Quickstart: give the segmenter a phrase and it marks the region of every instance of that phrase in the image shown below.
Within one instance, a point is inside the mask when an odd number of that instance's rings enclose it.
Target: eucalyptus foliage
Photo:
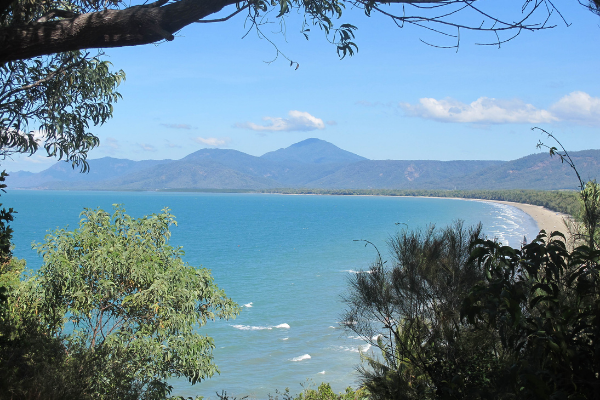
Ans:
[[[160,213],[138,219],[130,217],[118,205],[112,215],[100,210],[84,210],[78,230],[59,229],[47,235],[44,242],[35,246],[45,261],[37,274],[11,293],[9,300],[14,325],[20,320],[34,319],[42,336],[59,341],[66,354],[57,360],[64,366],[64,374],[54,374],[60,378],[73,372],[74,382],[68,385],[79,398],[136,399],[164,398],[171,390],[167,380],[173,377],[186,377],[193,385],[219,372],[212,355],[214,343],[212,338],[202,335],[199,330],[209,320],[235,317],[240,308],[216,286],[209,270],[190,266],[182,260],[183,250],[169,245],[170,227],[176,223],[167,208]],[[48,389],[57,399],[64,388],[53,387]],[[23,330],[15,338],[26,336],[31,330]]]
[[[41,145],[45,149],[48,156],[55,156],[72,162],[73,166],[81,166],[82,170],[87,170],[86,158],[87,152],[99,144],[99,139],[89,131],[90,124],[96,125],[103,124],[112,116],[113,104],[122,96],[115,90],[125,77],[123,71],[111,72],[109,63],[79,51],[75,51],[27,60],[12,61],[0,65],[0,157],[6,157],[16,153],[34,154]]]

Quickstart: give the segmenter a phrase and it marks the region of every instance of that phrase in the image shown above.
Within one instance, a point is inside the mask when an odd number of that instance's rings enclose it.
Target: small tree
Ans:
[[[209,270],[193,268],[182,261],[182,249],[169,246],[169,226],[176,222],[166,208],[161,214],[135,219],[125,214],[123,209],[117,206],[112,216],[101,210],[85,210],[78,229],[71,231],[60,229],[47,235],[44,242],[35,246],[44,259],[40,272],[8,300],[17,311],[34,310],[41,324],[39,329],[48,336],[60,340],[67,354],[62,360],[65,373],[73,372],[74,381],[69,384],[78,389],[77,398],[163,398],[171,391],[167,379],[184,376],[193,384],[209,377],[218,371],[212,357],[213,339],[202,335],[197,330],[210,319],[235,317],[240,309],[215,285]],[[60,387],[52,395],[60,399]]]
[[[451,398],[474,398],[485,396],[490,385],[494,386],[502,377],[494,374],[496,360],[493,356],[496,342],[492,331],[475,331],[461,320],[459,311],[462,301],[472,287],[483,278],[483,270],[470,259],[470,246],[481,237],[481,226],[466,229],[459,222],[440,231],[432,227],[425,231],[402,231],[389,241],[393,262],[386,267],[380,256],[368,272],[357,274],[350,281],[350,290],[345,300],[348,307],[343,320],[344,325],[381,351],[381,358],[363,354],[367,367],[360,367],[364,385],[375,399],[403,398],[408,399]]]

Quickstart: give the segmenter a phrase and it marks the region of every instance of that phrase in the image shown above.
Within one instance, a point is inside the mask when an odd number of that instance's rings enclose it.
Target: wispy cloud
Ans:
[[[181,148],[184,147],[178,144],[174,143],[173,143],[167,140],[166,141],[166,146],[170,148]]]
[[[152,152],[153,152],[157,151],[155,147],[153,145],[142,143],[137,143],[140,148],[145,151]]]
[[[120,146],[119,146],[118,142],[119,141],[114,138],[110,137],[108,137],[100,143],[102,144],[100,145],[108,147],[114,150],[118,150]]]
[[[49,157],[35,154],[35,155],[27,157],[25,157],[21,160],[25,162],[25,163],[40,164],[44,164],[51,165],[57,162],[56,158],[53,157]]]
[[[182,129],[187,130],[198,129],[188,124],[182,124],[164,123],[160,123],[161,126],[172,129]]]
[[[497,124],[520,123],[551,123],[565,121],[583,125],[600,125],[600,98],[593,97],[584,92],[576,91],[563,97],[546,109],[540,109],[519,99],[505,100],[482,97],[468,104],[464,103],[452,98],[439,100],[432,98],[421,98],[417,104],[399,103],[399,107],[405,111],[405,115],[444,122],[463,123]]]
[[[265,125],[260,125],[252,123],[252,122],[238,123],[235,126],[239,128],[248,129],[256,131],[310,131],[325,128],[325,124],[322,119],[313,116],[307,112],[293,110],[288,112],[289,118],[271,117],[265,117],[262,119],[268,123]]]
[[[195,137],[193,140],[199,143],[210,146],[215,147],[220,147],[225,146],[232,140],[229,138],[212,138],[214,137],[207,138],[199,137]]]

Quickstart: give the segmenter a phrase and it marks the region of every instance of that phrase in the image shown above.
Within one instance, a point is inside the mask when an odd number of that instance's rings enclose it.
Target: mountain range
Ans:
[[[578,183],[574,171],[557,157],[552,158],[546,153],[533,154],[513,161],[465,160],[449,161],[417,160],[370,160],[342,149],[328,142],[314,138],[256,157],[239,151],[227,149],[201,149],[179,160],[152,160],[136,161],[107,157],[89,161],[90,173],[83,174],[72,169],[69,163],[59,162],[39,173],[21,171],[11,172],[6,182],[11,189],[100,190],[255,189],[284,188],[357,189],[517,189],[560,190],[577,189]],[[587,150],[570,153],[583,180],[594,179],[600,175],[600,150]]]

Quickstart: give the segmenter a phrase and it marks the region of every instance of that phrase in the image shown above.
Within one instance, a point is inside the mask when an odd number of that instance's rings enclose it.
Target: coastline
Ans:
[[[538,231],[544,230],[548,233],[555,231],[560,231],[567,236],[567,229],[564,221],[573,219],[570,215],[550,210],[541,206],[522,203],[498,200],[476,199],[467,198],[447,197],[419,196],[410,196],[411,197],[430,198],[449,199],[498,203],[514,207],[519,209],[529,215],[536,223]],[[401,196],[404,197],[410,197],[408,196]]]
[[[493,200],[470,198],[448,197],[426,196],[386,196],[389,197],[410,197],[425,198],[448,199],[468,201],[476,201],[498,203],[508,205],[519,209],[529,215],[536,223],[538,231],[544,230],[548,233],[555,231],[559,231],[566,235],[567,231],[565,221],[573,218],[570,215],[550,210],[541,206],[515,202],[498,200]],[[335,194],[301,193],[278,193],[284,195],[328,195],[337,196]],[[354,194],[351,196],[360,196],[369,197],[382,195],[364,194]]]
[[[521,210],[533,218],[537,225],[539,230],[544,230],[548,233],[555,231],[560,231],[566,235],[567,231],[564,221],[572,218],[568,215],[552,211],[541,206],[506,201],[492,200],[479,200],[473,199],[477,201],[481,201],[499,203],[511,206]]]

